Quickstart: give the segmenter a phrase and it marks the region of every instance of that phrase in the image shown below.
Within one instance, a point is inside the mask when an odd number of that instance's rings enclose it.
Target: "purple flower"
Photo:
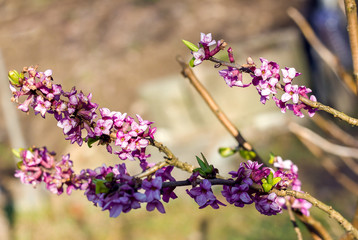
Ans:
[[[210,205],[212,207],[215,209],[219,208],[219,204],[224,206],[226,205],[217,200],[211,189],[211,184],[209,180],[205,179],[200,183],[200,186],[192,188],[191,190],[186,190],[189,196],[191,196],[199,206],[200,209]]]
[[[230,204],[233,204],[238,207],[242,207],[246,204],[250,204],[254,201],[253,200],[252,196],[248,193],[250,185],[252,185],[253,181],[251,179],[247,178],[243,180],[241,184],[238,184],[234,186],[230,186],[224,185],[223,188],[222,194]]]
[[[275,215],[282,212],[282,209],[278,203],[276,202],[277,196],[275,193],[271,193],[268,195],[262,195],[256,194],[254,200],[256,209],[262,214],[269,216],[274,215]]]
[[[147,211],[152,211],[156,208],[159,212],[164,213],[165,213],[165,210],[163,204],[158,200],[154,200],[150,202],[148,202],[146,207]]]
[[[229,87],[237,86],[238,87],[243,87],[243,88],[247,87],[251,85],[251,83],[247,84],[243,84],[242,78],[242,74],[237,68],[229,67],[227,68],[229,69],[224,69],[219,71],[220,76],[222,76]]]
[[[161,177],[156,177],[158,178],[153,179],[150,181],[146,180],[148,179],[143,180],[142,184],[142,188],[145,190],[145,194],[147,198],[147,202],[150,202],[154,200],[161,200],[160,193],[160,191],[162,187],[162,181]]]
[[[272,98],[275,102],[276,106],[280,108],[282,113],[286,113],[286,109],[287,109],[285,102],[284,102],[276,97],[277,96],[272,96]]]

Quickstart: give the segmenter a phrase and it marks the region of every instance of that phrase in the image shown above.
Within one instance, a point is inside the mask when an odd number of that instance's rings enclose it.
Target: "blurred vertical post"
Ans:
[[[14,104],[10,101],[11,97],[9,87],[8,74],[6,70],[5,65],[2,54],[1,49],[0,50],[0,99],[2,110],[2,115],[4,119],[7,136],[10,142],[11,147],[16,149],[21,148],[27,148],[24,135],[22,131],[20,122],[17,114],[17,110]],[[33,190],[31,186],[24,185],[20,184],[15,188],[20,194],[21,192],[21,197],[15,198],[16,209],[25,210],[32,210],[38,208],[41,204],[40,192]],[[15,166],[17,160],[13,159],[15,160]]]

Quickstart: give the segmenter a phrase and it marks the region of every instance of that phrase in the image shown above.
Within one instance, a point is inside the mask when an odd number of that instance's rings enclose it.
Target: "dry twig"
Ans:
[[[348,26],[347,27],[348,32],[350,41],[352,55],[353,65],[353,76],[355,81],[358,87],[358,33],[357,12],[357,8],[355,0],[345,0],[345,6],[347,21]]]
[[[246,150],[255,152],[256,156],[253,160],[257,161],[262,163],[263,161],[258,154],[248,142],[244,138],[239,131],[220,108],[211,96],[209,92],[205,88],[197,78],[189,66],[185,63],[181,57],[177,57],[177,61],[178,61],[182,68],[182,72],[183,76],[189,79],[191,83],[198,92],[209,107],[222,124],[237,141],[240,147],[241,146]]]
[[[315,34],[313,30],[309,24],[306,20],[298,10],[292,7],[287,10],[288,15],[293,19],[307,40],[310,44],[315,50],[321,58],[332,70],[338,77],[340,77],[352,92],[357,95],[357,89],[350,74],[347,73],[337,57],[328,49],[324,45]]]

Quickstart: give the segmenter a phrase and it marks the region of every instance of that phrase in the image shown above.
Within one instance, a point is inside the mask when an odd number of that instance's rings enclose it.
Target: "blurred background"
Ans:
[[[338,106],[349,112],[354,109],[351,97],[340,84],[334,81],[328,90],[317,92],[316,87],[327,83],[309,81],[313,75],[315,79],[327,79],[322,73],[327,72],[304,40],[296,26],[286,13],[287,7],[296,7],[311,20],[321,22],[332,15],[324,10],[328,5],[318,1],[300,0],[287,1],[243,0],[166,1],[162,0],[133,0],[129,1],[99,0],[34,0],[30,1],[12,0],[0,0],[0,23],[1,79],[2,109],[0,117],[0,202],[2,209],[0,221],[0,239],[201,239],[269,239],[292,239],[296,237],[286,212],[278,216],[268,217],[259,214],[252,205],[242,209],[229,206],[218,209],[200,209],[181,188],[177,191],[180,198],[165,205],[167,213],[147,212],[144,207],[113,219],[87,201],[82,192],[75,192],[70,196],[55,196],[43,189],[24,186],[13,176],[15,164],[10,148],[45,145],[59,155],[70,153],[76,170],[114,164],[120,161],[100,147],[87,148],[69,144],[63,137],[62,130],[56,126],[56,121],[50,117],[43,119],[30,111],[28,115],[16,110],[15,104],[11,103],[7,84],[7,71],[14,69],[21,71],[24,66],[39,65],[40,72],[52,68],[54,80],[68,90],[75,86],[86,94],[93,93],[93,101],[114,111],[126,112],[133,117],[138,112],[143,118],[154,122],[158,130],[157,139],[169,147],[181,160],[195,164],[195,156],[202,152],[225,176],[229,170],[237,169],[241,159],[237,156],[224,159],[216,152],[220,146],[235,146],[235,142],[211,113],[187,80],[182,77],[180,67],[175,58],[180,55],[189,61],[191,54],[180,40],[184,39],[196,43],[200,40],[200,32],[212,33],[215,40],[224,39],[233,48],[236,61],[243,64],[250,55],[259,64],[259,56],[275,61],[282,67],[294,67],[303,74],[296,80],[298,84],[309,84],[318,96],[323,98],[325,104],[334,104],[340,99]],[[292,113],[282,114],[272,101],[263,106],[255,89],[228,88],[211,63],[205,63],[193,69],[197,75],[229,117],[264,158],[268,159],[270,152],[292,160],[298,165],[304,190],[331,205],[350,220],[355,208],[356,196],[340,186],[334,178],[321,168],[320,163],[287,128],[287,122],[293,120],[300,124],[313,126],[308,119],[297,119]],[[312,215],[318,219],[337,237],[343,233],[339,226],[316,209],[312,209]],[[152,155],[153,162],[162,160],[162,156],[153,150]],[[176,171],[176,179],[186,179],[188,174]],[[332,89],[342,88],[343,92],[332,98]],[[136,164],[131,162],[130,172],[136,174]],[[309,237],[306,229],[302,228],[304,236]],[[324,26],[316,25],[316,29],[324,30]]]

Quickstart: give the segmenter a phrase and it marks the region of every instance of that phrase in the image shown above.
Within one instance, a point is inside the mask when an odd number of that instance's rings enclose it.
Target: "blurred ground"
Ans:
[[[198,42],[200,32],[212,32],[215,39],[225,39],[233,48],[236,57],[243,63],[247,56],[252,56],[257,63],[259,55],[276,61],[284,66],[295,66],[300,72],[308,73],[299,33],[285,12],[289,5],[303,9],[309,0],[287,0],[267,1],[263,0],[189,1],[140,0],[126,1],[95,0],[61,1],[40,0],[28,1],[0,1],[0,46],[7,68],[20,70],[25,66],[39,64],[40,70],[53,69],[55,80],[68,90],[74,85],[86,93],[93,92],[93,101],[104,107],[134,115],[138,112],[146,119],[155,121],[159,140],[164,142],[182,159],[189,161],[202,151],[226,172],[225,167],[238,164],[236,158],[226,160],[218,159],[217,146],[235,144],[181,75],[179,66],[175,60],[177,54],[189,59],[189,54],[181,39]],[[43,207],[30,211],[18,212],[14,235],[16,239],[60,239],[64,238],[91,239],[163,239],[170,235],[174,239],[199,239],[206,224],[209,228],[209,239],[260,239],[263,233],[267,239],[286,239],[287,235],[271,230],[288,227],[287,216],[277,216],[273,227],[270,219],[257,213],[253,206],[249,209],[226,208],[218,211],[209,210],[199,211],[193,203],[184,198],[166,206],[167,212],[165,216],[140,210],[114,219],[108,219],[108,213],[92,207],[79,192],[70,197],[64,196],[59,197],[41,193],[41,203]],[[267,155],[270,151],[303,163],[300,167],[307,169],[306,182],[316,181],[324,197],[330,199],[335,182],[327,188],[323,179],[315,179],[317,173],[310,168],[314,163],[302,161],[313,156],[303,153],[298,156],[293,152],[304,152],[298,141],[290,136],[283,127],[287,116],[272,110],[273,105],[264,106],[259,103],[254,88],[247,91],[228,89],[211,64],[204,64],[194,70],[223,108],[260,152]],[[104,151],[98,148],[88,149],[71,146],[62,138],[60,129],[54,127],[55,121],[49,118],[45,121],[31,114],[20,114],[23,131],[28,145],[46,145],[60,155],[69,152],[78,169],[92,167],[107,161]],[[13,167],[2,112],[0,116],[1,166]],[[341,212],[350,213],[353,197],[347,197],[340,202]],[[9,187],[16,192],[20,185],[16,179]],[[306,186],[308,192],[317,190],[315,185]],[[338,232],[337,227],[328,221],[329,226]],[[2,177],[2,181],[9,185],[9,178]],[[346,194],[345,190],[337,190],[341,194]],[[292,228],[290,236],[295,237]],[[161,158],[153,153],[155,159]],[[262,230],[256,234],[257,228]]]

